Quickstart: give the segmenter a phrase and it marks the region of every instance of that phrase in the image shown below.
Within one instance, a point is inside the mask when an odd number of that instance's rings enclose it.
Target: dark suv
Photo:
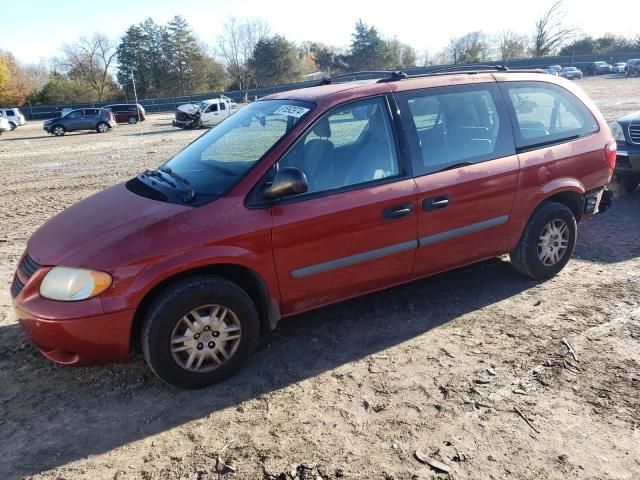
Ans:
[[[114,104],[103,107],[107,110],[113,113],[117,123],[124,123],[135,124],[139,121],[143,121],[146,119],[145,115],[146,113],[141,104]]]
[[[477,71],[408,77],[400,71],[377,79],[344,83],[334,79],[321,86],[278,93],[250,103],[181,150],[155,170],[147,170],[121,184],[102,191],[61,212],[32,235],[18,264],[10,292],[22,328],[41,352],[54,362],[70,365],[128,361],[131,345],[139,345],[152,371],[169,384],[190,388],[206,386],[232,374],[248,359],[260,336],[275,328],[282,318],[508,253],[516,270],[528,277],[541,280],[553,277],[567,264],[576,246],[577,224],[608,207],[612,195],[606,190],[616,159],[616,142],[594,103],[569,80],[539,72]]]
[[[44,122],[43,129],[49,133],[58,136],[62,136],[67,132],[83,130],[94,130],[100,133],[106,133],[111,128],[115,127],[116,123],[113,114],[105,109],[93,108],[86,108],[74,110],[59,118],[51,119]]]
[[[625,71],[626,76],[636,76],[640,75],[640,59],[636,58],[637,59],[630,59],[626,62]]]
[[[590,64],[587,70],[591,75],[595,75],[606,74],[611,73],[612,69],[611,65],[604,61],[597,61],[591,64]]]
[[[632,192],[640,183],[640,111],[636,111],[619,118],[610,124],[610,128],[618,146],[615,174],[616,183],[626,192]]]

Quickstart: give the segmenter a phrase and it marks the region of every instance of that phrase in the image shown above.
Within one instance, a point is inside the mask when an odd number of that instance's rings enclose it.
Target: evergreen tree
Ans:
[[[354,71],[371,70],[383,70],[389,67],[392,62],[391,53],[388,45],[380,36],[375,27],[370,27],[360,19],[355,26],[355,31],[352,35],[351,51],[347,58],[347,62],[350,69]]]
[[[249,65],[259,87],[297,81],[300,75],[300,70],[299,61],[296,54],[295,46],[280,35],[275,36],[261,40],[256,45],[253,54],[249,60]]]

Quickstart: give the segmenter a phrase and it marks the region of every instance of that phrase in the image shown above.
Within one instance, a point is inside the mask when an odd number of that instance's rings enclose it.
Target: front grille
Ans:
[[[11,287],[10,292],[12,297],[16,297],[24,287],[24,285],[20,280],[17,275],[14,275],[14,278]]]
[[[34,260],[28,254],[24,256],[23,260],[20,265],[20,267],[27,277],[30,278],[41,265],[40,265]]]
[[[640,124],[631,124],[629,127],[629,135],[632,142],[636,144],[640,144]]]
[[[176,120],[178,121],[185,122],[191,119],[191,116],[185,113],[179,111],[177,112],[176,113]]]
[[[18,269],[22,271],[27,280],[41,267],[34,259],[27,254],[25,254],[22,260],[18,266]],[[13,282],[11,286],[11,293],[12,297],[15,297],[21,292],[25,285],[20,279],[17,272],[15,273]]]

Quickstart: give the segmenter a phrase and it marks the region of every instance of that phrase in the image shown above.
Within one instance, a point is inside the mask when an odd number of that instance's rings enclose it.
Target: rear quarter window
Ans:
[[[596,119],[585,105],[571,93],[558,85],[542,82],[505,82],[500,85],[508,104],[514,125],[516,148],[521,151],[572,140],[597,132],[599,128]]]

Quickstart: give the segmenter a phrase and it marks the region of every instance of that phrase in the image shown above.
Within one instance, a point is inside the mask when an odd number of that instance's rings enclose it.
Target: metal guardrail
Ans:
[[[280,85],[269,87],[230,91],[211,92],[200,94],[182,96],[146,98],[137,100],[149,113],[173,112],[178,106],[188,103],[192,103],[224,95],[240,103],[245,96],[251,100],[275,93],[317,85],[319,80],[311,80],[300,82]],[[611,64],[625,61],[631,58],[640,58],[640,52],[603,55],[577,55],[516,59],[508,61],[492,61],[483,63],[495,65],[504,65],[510,68],[543,68],[557,64],[564,66],[575,66],[583,70],[593,62],[603,60]],[[27,105],[22,106],[21,109],[26,118],[30,120],[41,120],[58,117],[63,108],[81,108],[102,107],[110,104],[125,103],[133,103],[134,99],[120,99],[106,102],[82,103],[37,106]],[[430,73],[445,68],[456,66],[449,64],[409,68],[404,70],[407,74],[412,75]],[[456,64],[461,67],[466,64]]]

